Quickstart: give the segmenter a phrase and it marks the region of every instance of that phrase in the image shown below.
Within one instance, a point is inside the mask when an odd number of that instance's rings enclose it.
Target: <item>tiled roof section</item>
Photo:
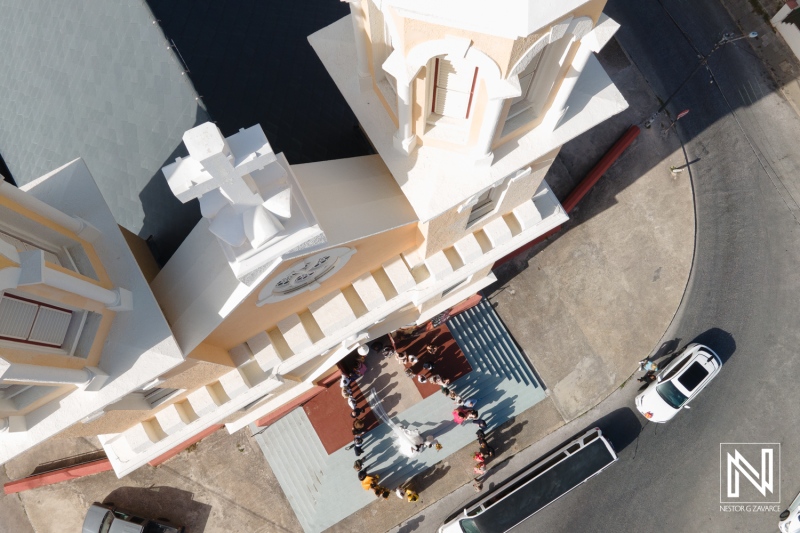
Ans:
[[[170,191],[159,169],[182,153],[181,137],[184,131],[209,119],[187,76],[144,1],[73,0],[53,3],[47,0],[0,1],[0,73],[0,150],[16,182],[22,185],[78,157],[82,157],[95,178],[118,223],[141,236],[153,235],[163,261],[170,255],[200,217],[196,201],[184,207]]]
[[[309,44],[307,36],[349,14],[348,4],[335,0],[307,0],[300,2],[282,2],[258,0],[240,0],[232,3],[216,0],[149,0],[150,7],[167,35],[175,42],[190,70],[192,80],[225,137],[234,134],[241,128],[260,123],[275,152],[284,152],[290,164],[313,162],[359,156],[374,153],[358,127],[355,116]]]

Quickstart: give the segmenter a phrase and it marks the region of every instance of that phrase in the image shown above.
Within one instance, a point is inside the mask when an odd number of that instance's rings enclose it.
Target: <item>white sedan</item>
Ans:
[[[635,402],[638,409],[649,421],[663,423],[669,421],[683,408],[688,408],[688,404],[718,373],[721,367],[721,361],[718,355],[706,346],[698,344],[690,344],[672,362],[659,372],[656,378],[643,392],[636,397]]]
[[[779,531],[782,533],[800,533],[800,494],[798,494],[789,507],[780,514]]]

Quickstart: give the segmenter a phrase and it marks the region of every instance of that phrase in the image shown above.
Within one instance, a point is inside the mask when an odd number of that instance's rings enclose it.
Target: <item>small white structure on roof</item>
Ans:
[[[226,138],[213,123],[207,122],[187,131],[182,138],[190,157],[176,159],[175,163],[165,166],[162,170],[173,193],[183,204],[198,197],[202,215],[210,222],[209,229],[219,240],[230,263],[240,263],[293,233],[297,228],[288,226],[288,222],[292,217],[292,190],[286,170],[273,151],[260,125],[252,126]],[[234,270],[243,275],[265,262],[259,261],[248,266],[239,265]],[[306,223],[311,220],[303,213],[298,213],[299,220]]]

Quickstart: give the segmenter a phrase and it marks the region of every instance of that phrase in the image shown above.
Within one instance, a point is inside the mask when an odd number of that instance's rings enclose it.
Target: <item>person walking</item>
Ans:
[[[462,408],[458,407],[452,411],[453,418],[454,422],[460,425],[466,420],[466,414]]]
[[[474,471],[475,474],[480,476],[485,474],[486,472],[486,466],[484,462],[480,462],[475,466]]]
[[[363,419],[358,418],[354,420],[352,430],[353,436],[358,436],[363,435],[365,427],[365,423]]]
[[[419,383],[423,384],[427,383],[428,380],[424,375],[420,374],[417,377]]]
[[[360,408],[356,407],[357,408],[352,409],[350,416],[355,419],[359,417],[360,415],[364,413],[364,410]]]
[[[409,488],[405,488],[405,495],[406,499],[409,503],[413,503],[419,501],[419,497],[418,493],[414,491]]]

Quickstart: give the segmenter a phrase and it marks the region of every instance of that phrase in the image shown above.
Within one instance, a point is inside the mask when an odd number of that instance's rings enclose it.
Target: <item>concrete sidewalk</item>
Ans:
[[[644,131],[574,212],[561,233],[498,269],[499,283],[486,294],[548,389],[548,397],[491,432],[490,441],[499,453],[493,462],[497,471],[509,471],[507,458],[531,446],[607,397],[635,371],[637,361],[654,351],[680,302],[691,265],[694,242],[694,208],[688,172],[672,174],[669,168],[685,164],[674,130],[664,134],[660,125]],[[232,436],[221,430],[157,468],[147,466],[120,480],[110,472],[0,498],[3,514],[23,523],[26,516],[33,532],[78,531],[86,508],[94,501],[112,501],[135,512],[164,516],[187,525],[192,533],[303,531],[256,443],[245,430]],[[601,63],[631,105],[630,109],[566,145],[546,178],[561,201],[631,123],[637,123],[658,107],[658,102],[614,40],[600,54]],[[422,500],[413,505],[397,499],[373,502],[328,530],[382,532],[401,525],[400,531],[428,530],[418,512],[473,481],[472,449],[468,446],[414,478]],[[28,476],[38,463],[96,449],[97,442],[67,438],[52,440],[4,466],[9,479]]]

